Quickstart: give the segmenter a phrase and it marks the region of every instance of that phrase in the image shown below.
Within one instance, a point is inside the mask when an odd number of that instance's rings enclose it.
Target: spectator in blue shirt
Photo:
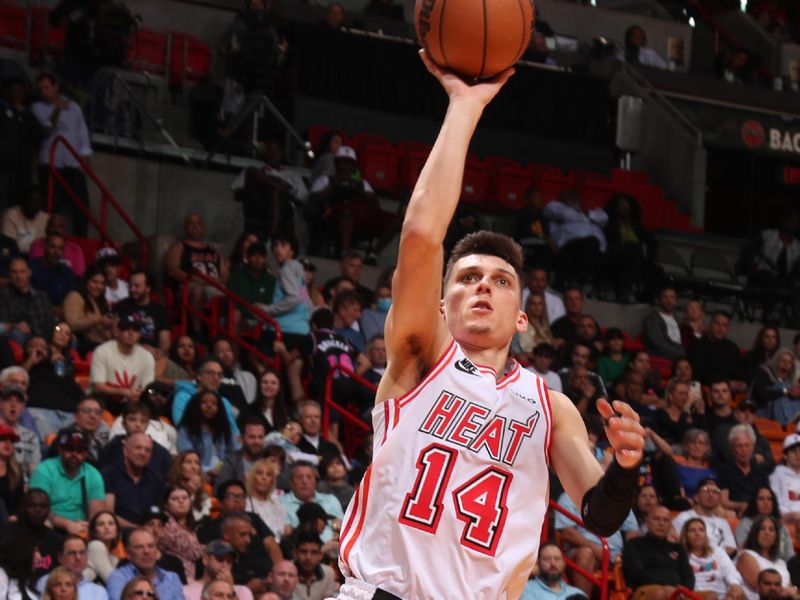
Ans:
[[[77,288],[77,278],[72,269],[64,262],[65,238],[57,233],[51,233],[46,236],[44,255],[40,258],[30,259],[31,277],[31,283],[34,288],[44,291],[48,296],[53,306],[61,306],[67,294]]]
[[[577,600],[586,598],[584,592],[577,588],[566,583],[563,577],[566,566],[562,552],[558,545],[553,541],[543,543],[540,547],[538,558],[538,576],[527,583],[520,600]]]
[[[108,596],[104,587],[86,580],[82,575],[87,566],[88,558],[86,540],[76,535],[68,535],[63,540],[58,555],[58,561],[60,565],[68,570],[77,579],[77,591],[79,600],[108,600]],[[45,574],[39,579],[36,586],[40,593],[44,592],[49,574]]]
[[[228,421],[222,404],[222,400],[218,393],[208,390],[195,394],[188,404],[178,429],[177,448],[179,452],[194,450],[198,452],[201,458],[203,472],[218,471],[228,454],[234,451],[239,450],[241,446]]]
[[[334,318],[334,332],[346,338],[360,353],[364,353],[366,349],[366,342],[363,333],[358,329],[354,329],[358,324],[361,314],[363,306],[363,301],[360,295],[355,291],[344,291],[335,297],[333,306]]]
[[[155,538],[148,530],[140,528],[134,530],[129,536],[126,546],[129,562],[113,571],[108,579],[106,588],[108,593],[109,600],[121,600],[122,590],[128,582],[138,576],[143,576],[150,580],[156,591],[159,598],[173,600],[184,600],[182,585],[178,575],[173,572],[164,570],[156,565],[158,554]]]

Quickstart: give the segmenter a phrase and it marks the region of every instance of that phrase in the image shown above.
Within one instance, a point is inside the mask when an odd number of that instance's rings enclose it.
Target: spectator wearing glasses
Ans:
[[[159,600],[158,593],[149,579],[143,576],[137,576],[126,584],[121,593],[121,600]]]
[[[73,424],[58,431],[49,453],[50,458],[58,455],[58,444],[62,434],[72,432],[81,432],[89,439],[89,452],[87,461],[94,466],[99,464],[101,454],[109,439],[109,428],[102,419],[103,407],[99,400],[89,397],[80,401],[75,411]]]
[[[51,500],[51,522],[55,528],[76,535],[84,535],[88,533],[88,520],[105,507],[105,487],[101,476],[97,469],[86,462],[89,450],[89,438],[85,433],[77,431],[63,433],[58,437],[59,457],[44,460],[33,473],[30,483],[30,488],[39,488],[46,492]]]
[[[700,482],[695,500],[694,508],[680,513],[673,519],[673,527],[678,532],[682,531],[684,525],[689,519],[700,518],[705,524],[709,541],[716,547],[723,548],[730,555],[735,554],[737,546],[731,527],[727,520],[719,516],[720,512],[724,510],[721,505],[721,491],[718,483],[715,478],[708,477]]]
[[[199,392],[210,391],[219,394],[224,373],[223,368],[219,361],[213,357],[204,361],[198,369],[195,381],[177,381],[175,385],[175,393],[172,404],[172,422],[178,424],[182,422],[187,406],[192,398]],[[232,406],[227,398],[221,396],[221,401],[232,430],[234,437],[239,435],[239,430],[236,421],[236,416]]]
[[[77,599],[82,600],[107,600],[108,598],[105,588],[84,578],[83,574],[87,567],[88,558],[87,553],[87,544],[84,539],[76,535],[68,535],[63,539],[58,556],[59,565],[67,569],[77,581]],[[49,575],[44,575],[37,581],[37,591],[44,592]]]

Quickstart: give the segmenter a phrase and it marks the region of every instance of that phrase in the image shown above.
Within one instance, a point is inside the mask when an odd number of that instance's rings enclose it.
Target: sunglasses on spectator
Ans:
[[[4,436],[0,436],[0,442],[10,442],[14,443],[17,441],[15,437],[7,435],[2,435]]]
[[[141,596],[149,598],[155,598],[155,594],[153,591],[145,590],[134,590],[131,595],[137,596]]]

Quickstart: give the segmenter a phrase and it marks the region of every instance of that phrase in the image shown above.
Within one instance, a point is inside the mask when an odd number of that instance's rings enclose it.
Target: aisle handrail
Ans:
[[[255,355],[259,360],[271,366],[276,370],[280,370],[280,358],[277,354],[273,357],[268,356],[234,329],[234,311],[237,305],[244,311],[251,313],[259,322],[258,332],[262,331],[260,325],[268,325],[275,330],[275,341],[282,342],[282,331],[277,321],[260,308],[229,289],[217,280],[197,270],[192,270],[182,284],[180,306],[181,314],[180,332],[185,336],[188,329],[188,314],[198,317],[208,327],[212,339],[220,335],[235,343],[242,349]],[[219,322],[219,316],[214,313],[210,316],[192,306],[189,300],[191,279],[196,279],[220,292],[222,296],[228,300],[228,315],[224,325]]]
[[[600,600],[607,600],[609,595],[608,591],[610,556],[610,552],[607,539],[604,537],[599,537],[602,549],[601,568],[601,576],[598,578],[594,573],[590,573],[577,564],[570,558],[565,555],[564,560],[569,567],[590,581],[600,589]],[[555,501],[551,499],[549,502],[549,507],[566,517],[580,527],[585,528],[583,522],[580,518],[566,510],[566,509]],[[543,532],[543,541],[547,540],[547,527]]]
[[[372,432],[372,428],[356,415],[340,405],[332,399],[332,389],[334,377],[337,371],[341,372],[347,375],[355,381],[373,392],[377,392],[377,386],[376,386],[351,369],[343,365],[332,365],[326,376],[324,394],[323,417],[322,429],[323,437],[327,438],[330,425],[330,413],[331,409],[336,410],[347,421],[363,431],[368,433]]]
[[[87,161],[82,157],[67,139],[61,135],[57,135],[51,144],[49,151],[48,166],[47,199],[47,211],[52,214],[55,189],[54,180],[59,183],[62,188],[91,224],[98,230],[102,241],[115,246],[117,242],[111,238],[108,232],[107,217],[109,203],[138,240],[140,249],[139,266],[147,267],[148,250],[145,236],[94,171]],[[55,152],[59,145],[63,146],[67,152],[71,154],[85,174],[93,181],[101,193],[100,216],[99,222],[89,208],[67,182],[55,166]]]

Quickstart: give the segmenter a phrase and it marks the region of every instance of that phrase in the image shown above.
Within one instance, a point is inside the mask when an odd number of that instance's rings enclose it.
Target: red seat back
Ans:
[[[166,76],[168,69],[167,61],[168,49],[168,35],[145,29],[138,29],[132,36],[128,57],[130,68],[140,71],[146,71]]]
[[[23,8],[14,6],[0,6],[0,47],[11,48],[17,50],[24,50],[27,28],[27,22],[28,16]]]

